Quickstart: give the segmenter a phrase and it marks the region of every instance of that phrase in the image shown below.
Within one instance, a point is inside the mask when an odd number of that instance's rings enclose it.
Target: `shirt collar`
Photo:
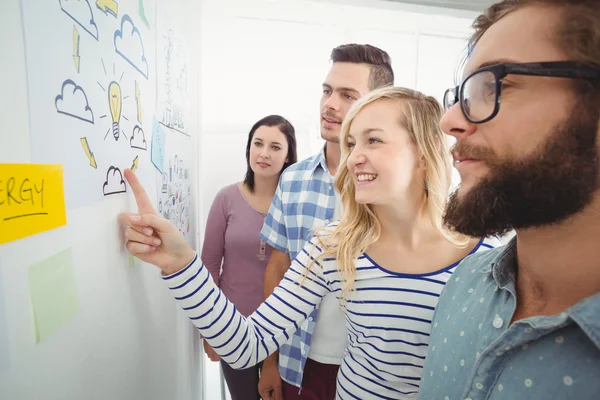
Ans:
[[[504,288],[510,285],[514,287],[516,266],[516,237],[513,237],[506,245],[502,251],[488,264],[483,267],[480,271],[482,273],[491,274],[496,284],[500,288]]]
[[[572,319],[577,323],[595,345],[600,349],[600,318],[597,317],[600,313],[600,292],[592,296],[585,298],[567,310],[567,312]]]
[[[323,147],[319,153],[315,156],[309,165],[308,168],[310,170],[314,173],[314,172],[318,167],[322,168],[325,172],[329,173],[326,162],[325,151],[325,146],[323,146]]]

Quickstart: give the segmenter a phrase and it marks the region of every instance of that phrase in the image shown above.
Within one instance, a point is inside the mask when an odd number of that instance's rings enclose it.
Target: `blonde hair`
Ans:
[[[458,246],[466,246],[469,239],[446,229],[441,221],[452,182],[450,153],[448,144],[439,124],[443,111],[439,102],[434,98],[411,89],[396,87],[384,87],[371,92],[357,101],[350,110],[343,122],[341,129],[340,142],[342,154],[339,168],[335,180],[335,187],[340,194],[344,212],[340,222],[335,229],[327,228],[315,228],[315,234],[323,251],[319,258],[335,257],[344,287],[342,293],[342,302],[353,288],[356,276],[355,260],[380,238],[381,226],[370,204],[360,204],[355,201],[355,191],[353,179],[346,166],[350,152],[348,137],[351,126],[356,116],[367,106],[381,100],[396,100],[398,105],[399,122],[409,133],[412,140],[417,146],[425,161],[425,175],[423,185],[426,197],[423,213],[428,215],[433,226],[448,241]]]

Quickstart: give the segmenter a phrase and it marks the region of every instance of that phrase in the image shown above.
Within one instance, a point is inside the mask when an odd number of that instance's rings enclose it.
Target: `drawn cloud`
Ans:
[[[130,146],[133,148],[141,149],[142,150],[147,150],[147,142],[146,142],[144,133],[141,127],[137,125],[136,125],[133,130],[132,136],[130,140]]]
[[[114,44],[116,53],[122,57],[132,66],[145,77],[148,78],[148,64],[145,56],[142,39],[139,30],[135,26],[130,16],[126,14],[122,17],[120,30],[115,31],[114,36]]]
[[[55,106],[58,113],[70,116],[89,123],[94,124],[94,117],[92,109],[90,107],[85,91],[72,80],[69,79],[63,82],[60,95],[56,96],[55,101]]]
[[[121,172],[119,168],[112,166],[110,166],[107,172],[107,176],[103,186],[103,192],[104,196],[122,193],[126,193],[126,185]]]
[[[98,28],[95,22],[91,7],[88,0],[59,0],[60,6],[62,10],[87,32],[97,40],[99,39]]]

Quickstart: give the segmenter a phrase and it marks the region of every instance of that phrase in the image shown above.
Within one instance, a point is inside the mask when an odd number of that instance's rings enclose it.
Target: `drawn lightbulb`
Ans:
[[[111,114],[113,125],[113,136],[117,142],[119,136],[119,123],[121,116],[121,100],[122,102],[121,93],[121,88],[117,82],[114,81],[110,83],[108,91],[109,102],[109,106]]]

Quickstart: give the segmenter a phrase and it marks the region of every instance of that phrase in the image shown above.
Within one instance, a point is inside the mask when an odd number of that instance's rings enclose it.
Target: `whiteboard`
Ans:
[[[188,112],[185,136],[161,119],[163,105],[158,104],[157,54],[160,41],[156,15],[168,7],[174,24],[183,40],[199,32],[187,16],[199,14],[199,6],[186,1],[139,0],[107,1],[83,0],[5,0],[0,18],[2,48],[11,51],[11,56],[0,67],[5,79],[2,103],[2,128],[0,132],[0,163],[62,164],[67,225],[0,245],[0,399],[201,399],[202,351],[199,337],[176,305],[155,268],[128,257],[116,218],[121,211],[136,209],[128,186],[119,175],[126,168],[134,168],[156,205],[171,202],[169,216],[180,225],[191,245],[198,247],[198,169],[196,155],[200,147],[199,114]],[[189,110],[198,107],[198,56],[191,51],[182,63],[189,72],[189,81],[179,83],[186,96],[180,103]],[[167,193],[161,192],[164,172],[155,167],[162,160],[167,166],[177,160],[177,173],[167,184]],[[152,157],[154,121],[165,122],[163,140],[154,141],[156,155]]]

